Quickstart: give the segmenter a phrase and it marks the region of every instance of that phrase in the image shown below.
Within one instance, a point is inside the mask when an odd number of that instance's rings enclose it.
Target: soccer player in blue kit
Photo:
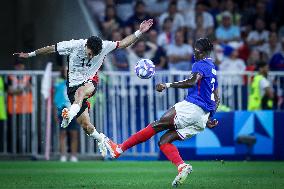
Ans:
[[[212,59],[210,57],[213,47],[212,43],[206,38],[200,38],[195,42],[194,49],[194,56],[196,61],[192,67],[192,71],[188,79],[182,81],[170,83],[161,83],[156,85],[156,89],[159,93],[168,88],[188,88],[188,94],[184,100],[176,104],[171,108],[157,121],[155,121],[143,129],[133,135],[121,144],[116,144],[108,138],[105,139],[107,148],[113,158],[117,158],[126,150],[138,144],[146,141],[159,132],[167,130],[161,137],[158,143],[160,149],[171,162],[177,166],[178,174],[172,183],[172,186],[176,187],[184,182],[189,173],[193,170],[191,164],[186,164],[182,159],[176,147],[172,143],[173,141],[180,140],[184,140],[190,138],[205,129],[205,127],[212,128],[218,124],[219,121],[211,119],[219,104],[218,89],[217,90],[218,84],[216,74],[216,69]]]

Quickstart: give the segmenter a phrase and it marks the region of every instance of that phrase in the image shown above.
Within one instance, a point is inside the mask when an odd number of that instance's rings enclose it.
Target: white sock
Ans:
[[[95,139],[100,142],[101,140],[102,142],[102,135],[101,137],[100,132],[99,134],[95,128],[93,132],[93,133],[88,136],[90,136],[94,138]]]
[[[116,147],[118,148],[116,149],[118,153],[121,153],[119,154],[123,153],[123,151],[120,147]]]
[[[69,119],[70,121],[77,115],[80,110],[80,106],[77,104],[72,104],[69,110]]]
[[[186,164],[187,163],[183,163],[179,165],[178,168],[179,169],[185,166]]]

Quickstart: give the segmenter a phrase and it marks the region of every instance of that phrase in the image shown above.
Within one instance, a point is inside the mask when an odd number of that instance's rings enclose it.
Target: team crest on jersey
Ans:
[[[215,76],[217,74],[215,69],[213,68],[212,67],[212,72]]]

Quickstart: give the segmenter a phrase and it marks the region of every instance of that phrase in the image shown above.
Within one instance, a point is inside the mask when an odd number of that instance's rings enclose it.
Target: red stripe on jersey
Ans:
[[[119,48],[120,42],[121,41],[116,41],[116,49]]]
[[[88,107],[88,111],[90,111],[91,105],[90,107],[90,102],[86,101],[86,103]]]
[[[89,79],[97,83],[99,83],[99,79],[98,72],[95,74],[96,75]]]
[[[201,80],[198,80],[198,95],[200,95],[200,90],[201,84]]]

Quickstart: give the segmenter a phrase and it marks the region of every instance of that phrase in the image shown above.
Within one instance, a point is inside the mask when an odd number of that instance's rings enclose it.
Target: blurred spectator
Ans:
[[[186,13],[190,11],[194,11],[196,4],[197,0],[178,0],[177,3],[178,10],[184,15],[186,15]]]
[[[129,63],[127,57],[127,50],[125,49],[120,48],[113,51],[112,51],[111,55],[112,63],[117,71],[128,71],[129,69]],[[120,41],[122,38],[121,33],[117,30],[112,32],[112,41]]]
[[[258,62],[257,65],[259,73],[254,77],[250,87],[250,91],[248,105],[248,110],[255,110],[268,109],[272,109],[274,104],[274,93],[270,83],[267,77],[269,69],[268,65],[264,62]]]
[[[94,18],[98,18],[99,21],[102,21],[104,19],[105,15],[105,5],[106,7],[104,0],[87,0],[86,2],[87,4],[90,9],[91,13]]]
[[[138,27],[139,28],[140,23],[141,23],[145,20],[147,20],[151,18],[147,12],[146,11],[145,3],[144,2],[139,0],[140,1],[137,1],[134,7],[134,14],[127,20],[125,24],[126,26],[131,28],[133,33],[135,29],[136,30],[135,24],[139,24]]]
[[[225,58],[224,62],[223,60],[219,66],[219,70],[221,71],[236,72],[241,73],[245,71],[246,67],[245,63],[242,59],[238,58],[238,49],[235,49],[231,47],[230,50],[228,49],[229,52],[227,52],[229,57],[227,58]],[[243,83],[243,79],[241,75],[239,76],[230,76],[230,78],[226,77],[228,76],[223,77],[223,83],[228,83],[232,85],[242,85]]]
[[[267,7],[266,6],[265,1],[259,0],[256,5],[255,13],[250,17],[251,19],[249,24],[252,25],[254,25],[256,23],[256,19],[260,18],[261,19],[264,21],[266,27],[268,27],[269,26],[271,22],[271,18],[269,14],[266,10]]]
[[[251,31],[248,36],[247,39],[248,45],[253,48],[261,49],[262,45],[268,41],[269,36],[269,32],[266,30],[265,29],[265,25],[264,21],[260,18],[259,18],[255,20],[255,30]]]
[[[31,87],[31,76],[29,75],[11,75],[9,76],[8,77],[8,110],[9,114],[31,114],[33,109],[32,103],[33,101]],[[24,64],[20,62],[16,62],[15,66],[15,70],[20,71],[21,71],[25,70],[25,66]]]
[[[249,58],[248,56],[246,71],[256,71],[256,66],[257,62],[261,61],[260,60],[260,52],[257,50],[252,50],[250,53]]]
[[[138,40],[131,48],[127,48],[128,52],[128,56],[129,68],[130,70],[134,70],[135,65],[140,59],[144,58],[148,59],[152,59],[154,56],[156,52],[157,48],[156,44],[154,44],[150,42],[146,42],[142,39]],[[148,49],[148,50],[145,49],[149,48]]]
[[[175,34],[175,43],[168,46],[167,49],[168,64],[169,70],[181,70],[186,71],[191,70],[191,62],[193,51],[192,46],[189,45],[184,43],[184,33],[182,30],[178,30]]]
[[[105,38],[109,39],[113,30],[119,29],[122,24],[122,22],[118,16],[116,15],[116,11],[114,6],[107,6],[105,10],[105,17],[103,22],[102,23],[102,31]]]
[[[147,8],[147,12],[153,17],[157,17],[161,15],[162,13],[166,12],[168,7],[169,1],[167,0],[168,1],[162,0],[144,0],[144,4],[145,3]]]
[[[253,72],[257,70],[256,64],[260,61],[260,53],[257,49],[251,51],[247,60],[246,70],[244,71],[248,71]],[[253,78],[253,76],[250,77],[244,76],[244,82],[246,85],[250,83],[251,83],[251,82]]]
[[[219,7],[219,3],[218,0],[211,0],[209,1],[210,5],[209,13],[213,16],[214,22],[214,26],[215,26],[219,25],[217,23],[217,14],[218,16],[220,12],[221,12]]]
[[[71,145],[71,154],[70,161],[73,162],[77,162],[78,160],[77,156],[78,146],[78,131],[80,127],[77,123],[76,119],[73,119],[67,128],[63,128],[59,126],[61,125],[62,119],[61,113],[64,108],[71,106],[70,102],[67,95],[67,89],[66,85],[67,71],[66,67],[64,66],[61,71],[61,73],[60,78],[57,78],[54,85],[54,94],[55,114],[55,119],[57,122],[57,127],[60,127],[60,161],[62,162],[66,162],[67,161],[67,157],[66,155],[67,151],[66,146],[67,133],[69,133],[71,137],[70,141]]]
[[[201,15],[197,15],[195,16],[196,22],[196,28],[194,29],[189,29],[187,34],[188,36],[189,44],[193,45],[193,42],[197,39],[204,37],[206,37],[211,34],[213,30],[210,29],[212,28],[204,28],[203,19],[205,18]]]
[[[152,59],[152,60],[155,65],[156,70],[162,70],[167,68],[166,61],[167,60],[166,57],[166,53],[164,49],[164,48],[160,47],[158,44],[157,49],[153,58]],[[156,30],[151,30],[148,32],[149,40],[150,42],[154,44],[157,44],[157,35],[158,35]]]
[[[158,36],[157,43],[160,46],[165,49],[166,49],[169,44],[173,42],[174,38],[174,33],[172,31],[172,26],[173,22],[172,18],[169,17],[165,19],[163,24],[162,31]]]
[[[240,37],[240,29],[238,26],[232,25],[232,16],[230,12],[226,11],[222,13],[222,24],[217,28],[216,32],[216,36],[219,42],[224,43],[226,43],[230,41],[239,41]]]
[[[192,30],[195,30],[197,27],[197,21],[196,17],[198,16],[202,16],[202,20],[201,18],[203,28],[207,30],[208,34],[209,33],[213,32],[214,25],[214,21],[212,15],[206,11],[206,6],[204,3],[200,3],[200,2],[196,4],[195,11],[188,11],[185,16],[185,23],[186,27]]]
[[[260,49],[260,51],[266,53],[266,54],[268,57],[268,59],[271,59],[273,55],[281,51],[281,43],[278,42],[278,38],[277,33],[273,32],[272,31],[269,35],[269,39],[268,43],[265,43]]]
[[[225,11],[227,11],[231,13],[232,17],[232,24],[234,25],[238,25],[239,27],[241,20],[241,14],[238,13],[236,4],[235,4],[233,0],[226,0],[224,6],[225,4]],[[222,14],[218,14],[216,18],[217,20],[218,25],[220,25],[222,21]]]
[[[271,70],[276,71],[284,71],[284,37],[282,37],[281,42],[281,50],[277,53],[273,55],[269,63],[269,65],[271,69]]]
[[[172,28],[172,32],[175,32],[178,28],[183,27],[184,27],[184,20],[183,16],[179,13],[178,14],[177,6],[176,2],[171,2],[168,7],[168,11],[162,14],[159,18],[159,24],[161,29],[163,24],[166,18],[171,18],[173,21]]]
[[[129,18],[130,18],[131,14],[132,16],[134,12],[133,9],[133,0],[116,0],[116,4],[115,4],[117,12],[118,15],[121,20],[125,22]]]
[[[33,110],[33,101],[31,77],[30,75],[23,75],[20,74],[16,75],[8,75],[8,97],[7,102],[8,110],[8,131],[11,141],[9,142],[8,151],[15,152],[24,152],[22,148],[21,142],[19,136],[24,130],[26,131],[31,129],[31,122],[30,122]],[[21,71],[25,70],[25,65],[21,62],[16,62],[15,67],[15,71]],[[12,136],[16,137],[16,141],[12,140]]]
[[[3,126],[2,128],[3,124],[3,121],[6,121],[7,119],[6,102],[5,97],[5,87],[4,80],[2,76],[0,76],[0,126],[2,131]]]

